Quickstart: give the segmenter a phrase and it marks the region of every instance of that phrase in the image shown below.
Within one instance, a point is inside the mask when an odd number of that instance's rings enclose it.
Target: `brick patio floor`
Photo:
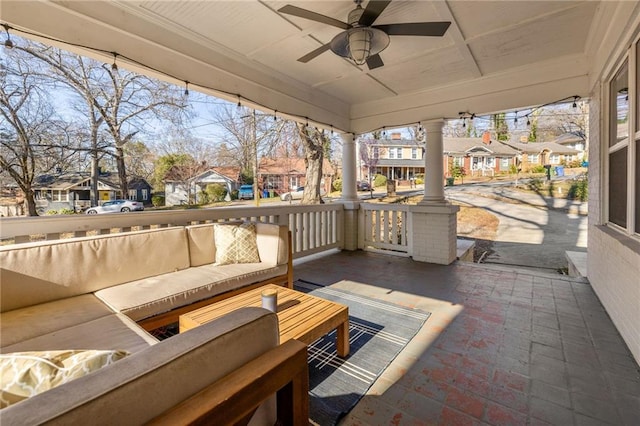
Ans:
[[[375,425],[428,424],[561,425],[640,424],[640,369],[586,280],[525,270],[457,262],[449,266],[420,263],[409,259],[359,251],[338,253],[295,265],[295,277],[325,285],[332,285],[356,293],[431,312],[431,316],[422,329],[377,381],[368,393],[340,424],[345,425]]]

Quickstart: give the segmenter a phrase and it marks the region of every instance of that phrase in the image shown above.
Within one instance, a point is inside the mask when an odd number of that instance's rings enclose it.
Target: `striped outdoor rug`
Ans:
[[[382,302],[330,287],[325,287],[306,281],[298,280],[293,284],[296,290],[349,306],[350,324],[350,355],[345,360],[337,356],[335,345],[335,331],[313,343],[309,348],[310,398],[310,417],[313,422],[322,426],[335,424],[354,407],[384,370],[406,345],[430,316],[431,313]]]

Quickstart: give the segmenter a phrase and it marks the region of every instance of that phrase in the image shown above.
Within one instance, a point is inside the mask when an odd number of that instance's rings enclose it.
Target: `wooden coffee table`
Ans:
[[[180,333],[211,321],[239,308],[252,306],[261,307],[261,292],[267,289],[273,289],[277,291],[278,317],[281,344],[290,339],[295,339],[309,344],[335,329],[337,330],[337,340],[336,345],[338,356],[347,357],[349,353],[349,329],[348,310],[347,306],[273,284],[268,284],[184,314],[179,317],[179,327]]]

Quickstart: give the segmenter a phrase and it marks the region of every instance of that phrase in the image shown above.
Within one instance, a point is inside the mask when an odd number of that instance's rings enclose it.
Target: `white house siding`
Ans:
[[[598,83],[593,90],[590,106],[590,132],[589,174],[600,179],[589,179],[588,254],[587,271],[589,282],[636,360],[640,363],[640,241],[604,226],[605,219],[603,198],[607,183],[606,172],[603,166],[607,139],[601,139],[602,132],[601,125],[605,118],[600,94],[602,89]]]

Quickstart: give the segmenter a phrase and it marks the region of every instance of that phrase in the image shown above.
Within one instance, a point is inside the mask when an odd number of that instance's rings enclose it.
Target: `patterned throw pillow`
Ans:
[[[13,353],[0,355],[0,408],[4,408],[12,404],[23,400],[90,373],[127,356],[129,352],[121,350],[61,350],[57,351],[46,351]]]
[[[216,251],[216,255],[215,264],[220,265],[243,263],[259,263],[260,261],[257,245],[256,234],[256,225],[253,223],[243,223],[241,224],[216,224],[214,227],[214,239]]]

